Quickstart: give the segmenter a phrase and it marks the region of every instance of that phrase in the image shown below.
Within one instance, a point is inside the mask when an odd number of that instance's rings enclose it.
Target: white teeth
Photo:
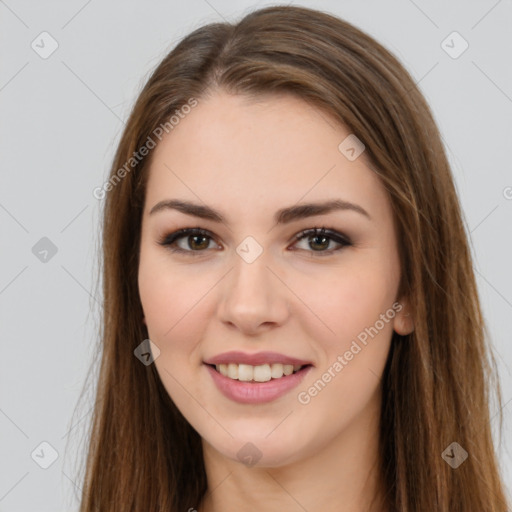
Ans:
[[[263,365],[255,366],[253,372],[254,375],[253,378],[256,382],[265,382],[271,380],[271,371],[270,366],[269,364],[265,364]]]
[[[279,378],[283,376],[283,365],[278,363],[275,363],[271,365],[271,377],[274,378]]]
[[[253,380],[253,368],[251,365],[241,364],[239,365],[238,366],[238,380],[243,381],[248,381]]]
[[[235,380],[245,381],[266,382],[272,379],[275,379],[290,375],[301,368],[301,365],[296,365],[276,363],[259,365],[255,366],[244,364],[229,363],[216,365],[216,369],[223,375]]]
[[[233,379],[238,379],[238,365],[232,363],[227,365],[228,367],[228,374],[227,376]]]
[[[294,369],[293,370],[293,365],[283,365],[283,369],[284,375],[288,375],[292,374]]]

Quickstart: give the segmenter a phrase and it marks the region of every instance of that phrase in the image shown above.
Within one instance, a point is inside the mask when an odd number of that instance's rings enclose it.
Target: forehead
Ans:
[[[149,172],[146,194],[148,205],[169,196],[202,200],[223,209],[239,206],[240,212],[250,209],[264,210],[277,204],[295,204],[303,199],[308,201],[341,198],[359,203],[376,214],[384,214],[386,195],[380,181],[367,165],[363,154],[352,162],[339,150],[339,145],[350,135],[350,131],[318,108],[292,95],[267,96],[254,98],[218,92],[209,97],[199,101],[198,105],[182,118],[155,148]]]

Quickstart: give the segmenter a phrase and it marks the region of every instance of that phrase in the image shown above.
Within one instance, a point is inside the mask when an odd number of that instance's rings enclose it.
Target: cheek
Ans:
[[[175,358],[191,352],[200,336],[200,331],[204,323],[199,320],[207,315],[204,309],[207,301],[202,300],[215,284],[215,280],[206,272],[201,280],[185,271],[181,271],[175,266],[171,267],[165,257],[158,254],[145,254],[142,250],[138,278],[140,298],[150,339],[160,348],[163,361],[168,359],[168,354],[172,353]]]
[[[188,415],[194,408],[189,396],[201,396],[201,384],[191,377],[191,369],[201,364],[198,346],[199,341],[203,338],[206,317],[210,314],[208,301],[204,300],[215,282],[206,274],[203,279],[194,278],[186,272],[182,272],[174,266],[170,267],[168,262],[158,254],[145,256],[141,254],[139,273],[139,291],[145,317],[149,338],[161,351],[154,363],[166,390],[181,411]]]
[[[295,291],[310,311],[299,318],[308,323],[308,330],[319,336],[334,349],[342,349],[367,328],[373,325],[393,304],[397,289],[397,281],[396,268],[391,264],[383,264],[384,258],[380,261],[364,260],[355,256],[351,260],[347,259],[344,265],[330,271],[310,273],[307,278],[303,276],[295,280],[296,286]],[[390,333],[391,323],[383,328],[379,323],[379,328]],[[387,262],[393,262],[392,258],[388,258]]]
[[[301,403],[305,409],[323,411],[319,416],[335,430],[361,412],[378,392],[380,379],[389,351],[392,336],[395,311],[392,306],[395,300],[398,283],[397,268],[392,255],[388,258],[375,258],[356,262],[355,258],[338,271],[330,273],[329,279],[322,279],[319,273],[309,284],[308,305],[315,311],[327,327],[323,326],[317,319],[309,315],[310,333],[323,349],[323,356],[315,376],[301,386]]]

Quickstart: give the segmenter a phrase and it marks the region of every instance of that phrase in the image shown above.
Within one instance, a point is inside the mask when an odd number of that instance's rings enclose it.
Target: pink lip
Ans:
[[[205,365],[217,387],[226,397],[234,401],[247,404],[262,403],[269,402],[280,397],[298,385],[309,371],[311,370],[312,366],[308,366],[290,375],[264,382],[259,383],[255,382],[246,382],[235,380],[225,376],[218,372],[211,366]]]
[[[265,364],[278,363],[296,365],[304,365],[313,364],[309,361],[302,360],[295,358],[286,356],[279,353],[267,351],[250,354],[239,351],[229,351],[215,356],[204,361],[207,364],[213,364],[213,365],[234,363],[239,364],[248,364],[254,366]]]

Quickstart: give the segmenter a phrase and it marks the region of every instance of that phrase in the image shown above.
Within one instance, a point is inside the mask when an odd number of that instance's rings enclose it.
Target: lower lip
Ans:
[[[227,398],[240,403],[248,403],[252,404],[269,402],[282,396],[299,384],[312,367],[311,365],[304,368],[293,374],[261,383],[253,382],[246,382],[232,379],[221,374],[213,367],[205,365],[217,387]]]

